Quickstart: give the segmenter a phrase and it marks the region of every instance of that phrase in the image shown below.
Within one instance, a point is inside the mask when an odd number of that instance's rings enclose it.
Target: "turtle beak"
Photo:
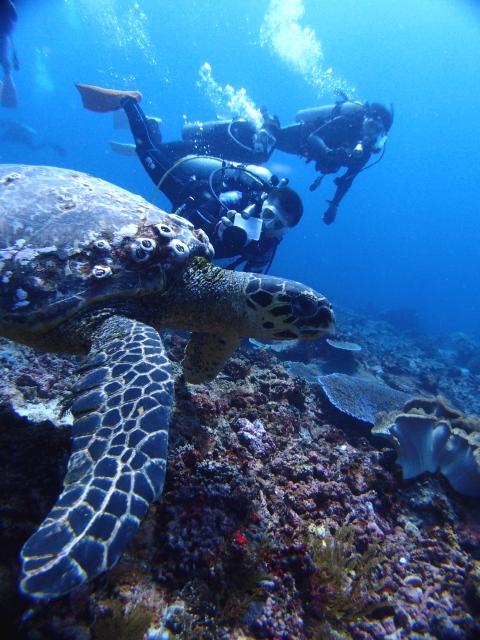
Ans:
[[[326,334],[335,335],[336,333],[335,321],[334,320],[325,327],[316,327],[311,325],[299,326],[299,337],[302,338],[312,338],[312,339],[320,337]]]
[[[335,334],[335,317],[331,305],[328,300],[320,296],[316,297],[304,294],[299,296],[294,300],[292,305],[294,313],[297,317],[296,326],[301,338],[316,338],[326,334]]]

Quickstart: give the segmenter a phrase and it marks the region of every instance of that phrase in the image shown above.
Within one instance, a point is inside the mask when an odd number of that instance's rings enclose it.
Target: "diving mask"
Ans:
[[[369,146],[375,152],[382,150],[387,137],[385,130],[381,123],[377,120],[366,118],[363,124],[363,134],[364,132],[363,146]]]
[[[268,201],[263,205],[262,214],[263,226],[267,236],[281,238],[288,232],[289,226],[280,208],[275,205],[270,203]]]
[[[386,134],[378,136],[374,144],[373,143],[373,148],[374,152],[377,152],[383,150],[387,137],[387,135]]]

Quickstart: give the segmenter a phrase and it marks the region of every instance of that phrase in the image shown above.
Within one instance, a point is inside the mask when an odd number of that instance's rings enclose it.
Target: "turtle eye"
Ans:
[[[309,296],[301,295],[294,299],[292,305],[294,311],[296,315],[302,317],[306,317],[311,316],[315,314],[317,310],[317,301]]]

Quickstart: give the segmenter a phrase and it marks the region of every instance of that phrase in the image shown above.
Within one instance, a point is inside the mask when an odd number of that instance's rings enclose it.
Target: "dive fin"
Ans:
[[[82,84],[75,84],[81,96],[84,108],[91,111],[104,113],[108,112],[115,111],[121,108],[121,102],[125,97],[130,97],[139,102],[142,100],[142,94],[136,91],[130,91],[112,90],[90,85]]]
[[[116,153],[120,155],[127,156],[137,156],[135,144],[130,144],[120,143],[112,141],[108,141],[112,150]]]
[[[126,113],[122,110],[115,112],[113,116],[113,125],[115,130],[129,130],[130,128],[129,122]]]

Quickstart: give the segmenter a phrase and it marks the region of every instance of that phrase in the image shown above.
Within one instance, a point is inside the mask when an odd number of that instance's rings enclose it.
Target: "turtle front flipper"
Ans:
[[[239,345],[241,340],[240,336],[221,333],[192,333],[189,341],[185,350],[185,356],[182,362],[183,371],[186,381],[193,384],[199,384],[204,382],[213,380]]]
[[[161,495],[165,477],[169,421],[173,396],[173,382],[170,367],[159,334],[149,326],[123,317],[114,316],[105,321],[95,332],[89,354],[81,369],[81,376],[74,389],[77,396],[71,408],[74,416],[72,453],[61,496],[38,530],[25,544],[21,553],[24,577],[20,585],[23,592],[37,598],[61,596],[115,565],[136,531],[150,504]]]

